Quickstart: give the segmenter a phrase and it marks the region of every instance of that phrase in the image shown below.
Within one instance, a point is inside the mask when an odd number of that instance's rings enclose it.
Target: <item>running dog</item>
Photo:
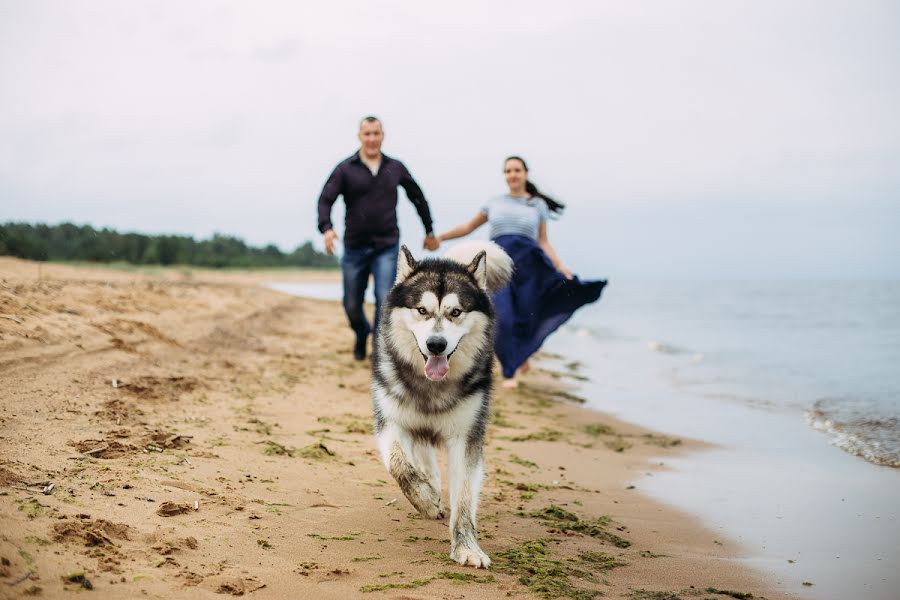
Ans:
[[[396,280],[385,301],[374,346],[372,388],[375,433],[382,460],[408,500],[424,518],[443,519],[448,513],[441,497],[441,476],[437,458],[437,446],[444,444],[448,458],[451,558],[461,565],[487,568],[491,562],[476,541],[476,514],[483,475],[483,442],[489,415],[493,366],[494,312],[490,294],[506,285],[512,276],[513,262],[501,248],[490,242],[471,242],[457,246],[444,258],[416,261],[405,245],[401,249]]]

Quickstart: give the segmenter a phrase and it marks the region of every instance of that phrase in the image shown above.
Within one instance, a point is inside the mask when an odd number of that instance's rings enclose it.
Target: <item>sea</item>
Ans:
[[[609,283],[600,301],[582,309],[545,343],[543,350],[576,363],[587,378],[580,392],[589,408],[668,434],[710,442],[709,449],[661,459],[664,468],[647,471],[631,483],[639,490],[700,519],[711,531],[739,542],[742,562],[769,575],[778,588],[800,597],[900,599],[900,281],[615,281]],[[272,284],[275,289],[298,295],[339,300],[340,284],[311,284]]]

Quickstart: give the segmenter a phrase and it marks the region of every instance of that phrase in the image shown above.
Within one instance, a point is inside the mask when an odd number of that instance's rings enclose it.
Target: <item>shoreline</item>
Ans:
[[[2,460],[0,464],[0,554],[5,560],[0,580],[16,585],[0,585],[0,596],[40,587],[41,597],[60,597],[87,578],[104,597],[214,597],[252,593],[254,597],[397,597],[541,597],[541,589],[574,597],[594,590],[612,598],[695,597],[786,597],[767,576],[737,564],[744,551],[691,517],[643,494],[630,483],[643,474],[665,472],[669,460],[705,446],[701,442],[675,440],[570,403],[580,376],[575,369],[542,369],[518,392],[497,391],[486,450],[486,473],[479,512],[481,545],[496,562],[489,572],[447,564],[447,523],[420,520],[380,464],[371,438],[368,363],[353,362],[342,312],[334,302],[298,298],[264,288],[259,274],[166,271],[154,275],[44,264],[37,282],[34,263],[0,258],[0,312],[9,318],[0,320]],[[24,483],[54,482],[49,495]],[[315,281],[314,274],[297,272],[297,281]]]
[[[584,383],[593,408],[653,430],[705,440],[714,445],[710,450],[671,458],[672,470],[643,480],[644,491],[674,507],[702,517],[703,523],[742,544],[748,554],[743,563],[765,570],[779,588],[813,598],[838,599],[853,597],[892,600],[900,583],[895,567],[900,551],[900,523],[896,505],[900,487],[897,470],[858,458],[835,446],[805,421],[802,400],[786,405],[768,400],[764,389],[758,392],[736,379],[724,379],[724,385],[690,385],[695,352],[660,353],[630,329],[616,327],[616,320],[624,309],[619,304],[605,322],[599,318],[588,325],[604,329],[605,336],[584,335],[584,321],[555,336],[548,348],[564,348],[579,356],[602,357],[593,361],[585,359],[594,377]],[[727,394],[728,384],[739,391],[734,395]]]

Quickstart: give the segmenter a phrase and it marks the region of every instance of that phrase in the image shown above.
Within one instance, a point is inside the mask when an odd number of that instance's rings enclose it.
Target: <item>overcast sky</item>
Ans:
[[[528,160],[534,182],[569,205],[563,219],[550,224],[550,236],[564,260],[583,276],[707,278],[900,278],[900,3],[860,1],[530,2],[245,2],[0,1],[0,221],[74,222],[152,233],[233,234],[253,244],[276,243],[285,251],[310,238],[319,243],[314,207],[322,185],[335,164],[355,151],[358,119],[371,112],[385,121],[385,152],[404,161],[426,192],[439,231],[471,217],[487,198],[504,192],[502,158],[518,153]],[[403,241],[419,247],[424,231],[401,192]]]

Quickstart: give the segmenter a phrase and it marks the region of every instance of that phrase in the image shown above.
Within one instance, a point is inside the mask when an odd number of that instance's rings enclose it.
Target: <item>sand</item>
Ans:
[[[74,590],[104,598],[193,598],[249,595],[255,598],[476,598],[531,597],[686,598],[784,598],[772,579],[738,565],[742,549],[686,515],[643,496],[630,482],[666,468],[667,456],[701,449],[700,443],[660,436],[579,407],[578,380],[591,376],[566,357],[544,356],[518,391],[497,390],[486,450],[486,473],[479,514],[480,544],[496,562],[489,572],[449,564],[447,523],[420,519],[379,461],[370,428],[369,362],[355,362],[350,352],[352,336],[338,303],[295,298],[262,287],[266,281],[334,280],[337,275],[294,271],[239,273],[177,269],[131,270],[41,264],[0,257],[0,597],[69,597]]]

